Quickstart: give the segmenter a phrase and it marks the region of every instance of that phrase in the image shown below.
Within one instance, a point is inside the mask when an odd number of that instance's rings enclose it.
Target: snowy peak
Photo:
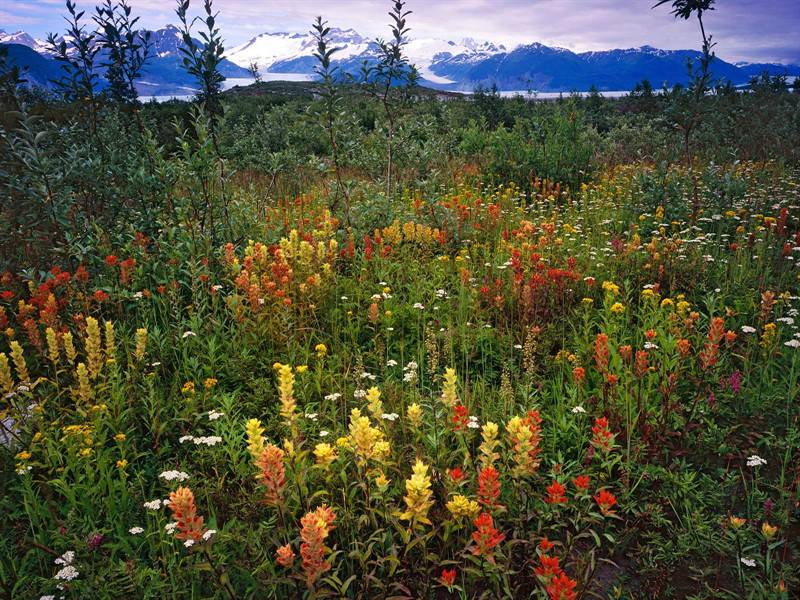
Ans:
[[[227,56],[231,61],[243,67],[256,63],[261,71],[265,72],[292,69],[313,72],[314,61],[312,57],[317,47],[312,32],[305,34],[282,32],[268,32],[258,35],[245,43],[230,50]],[[506,51],[505,47],[491,42],[466,38],[458,42],[433,38],[413,38],[408,40],[405,50],[410,62],[415,65],[424,79],[432,83],[445,84],[453,83],[450,79],[437,74],[435,65],[459,56],[465,61],[476,62]],[[331,28],[329,34],[330,46],[337,49],[333,57],[334,61],[368,60],[374,58],[376,49],[374,41],[363,36],[353,29]]]
[[[19,44],[35,50],[36,52],[43,53],[47,51],[47,44],[42,40],[35,39],[27,33],[21,30],[12,33],[8,33],[3,30],[0,30],[0,43],[5,44]]]
[[[228,52],[227,57],[236,64],[243,67],[248,67],[255,62],[262,71],[268,71],[275,64],[302,58],[310,58],[316,49],[316,43],[311,33],[265,32],[240,45],[233,48]],[[335,56],[337,60],[354,57],[365,53],[369,47],[369,42],[352,29],[345,29],[331,28],[329,34],[331,46],[337,49]]]

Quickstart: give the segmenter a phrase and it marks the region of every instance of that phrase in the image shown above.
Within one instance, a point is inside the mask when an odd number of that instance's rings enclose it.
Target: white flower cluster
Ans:
[[[134,535],[138,535],[144,532],[144,528],[137,526],[133,526],[135,527],[132,527],[128,530],[130,534]]]
[[[221,412],[213,410],[207,413],[208,418],[211,422],[217,420],[223,416],[224,416],[224,412]]]
[[[337,400],[341,397],[341,393],[335,392],[325,396],[324,399],[330,401],[335,401]]]
[[[64,553],[61,557],[55,559],[55,564],[61,565],[60,570],[55,574],[53,578],[60,581],[71,581],[79,576],[80,574],[76,567],[72,564],[75,558],[75,551],[69,551]],[[58,589],[63,589],[63,584],[58,584]]]
[[[185,435],[178,439],[180,443],[192,442],[196,445],[214,446],[223,441],[220,436],[201,436],[197,437],[189,435]],[[188,475],[185,476],[188,478]]]
[[[142,503],[145,509],[152,510],[159,510],[163,504],[163,506],[167,506],[169,503],[168,499],[163,500],[157,499],[150,501]]]
[[[184,472],[176,470],[168,470],[170,471],[165,471],[159,474],[159,477],[167,481],[177,481],[182,482],[189,479],[189,475]]]
[[[408,383],[412,383],[416,380],[417,376],[418,364],[416,361],[410,361],[403,369],[404,372],[403,381]]]
[[[768,464],[766,460],[757,455],[752,455],[746,459],[746,463],[748,467],[756,467]]]

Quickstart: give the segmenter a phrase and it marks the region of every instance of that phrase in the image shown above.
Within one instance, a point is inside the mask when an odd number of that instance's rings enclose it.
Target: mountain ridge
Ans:
[[[580,52],[533,42],[509,48],[489,41],[465,38],[458,41],[433,38],[411,38],[404,49],[411,63],[416,66],[424,85],[449,91],[472,91],[478,86],[496,85],[500,90],[533,90],[545,92],[585,91],[594,86],[602,91],[631,89],[640,81],[648,79],[654,87],[684,83],[687,78],[687,63],[699,63],[700,52],[693,50],[666,50],[647,45],[638,47]],[[263,74],[314,75],[316,64],[313,54],[317,46],[311,33],[281,32],[263,32],[227,51],[221,70],[226,77],[247,78],[254,63]],[[181,33],[173,24],[151,32],[152,58],[145,69],[139,85],[141,93],[156,95],[190,91],[194,82],[181,69]],[[333,56],[334,64],[344,72],[356,74],[363,63],[377,61],[379,48],[376,42],[361,35],[354,29],[330,28],[330,45],[338,50]],[[716,56],[711,66],[714,77],[740,85],[765,71],[773,75],[800,76],[800,66],[775,63],[729,63]],[[0,30],[0,44],[25,46],[45,60],[54,62],[47,44],[23,31],[10,33]],[[47,79],[38,72],[50,70],[28,53],[17,49],[14,53],[17,64],[29,67],[30,79],[40,85]]]

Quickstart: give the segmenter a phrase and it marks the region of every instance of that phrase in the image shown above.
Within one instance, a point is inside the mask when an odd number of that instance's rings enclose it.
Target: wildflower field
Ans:
[[[514,597],[644,593],[643,586],[667,590],[675,568],[683,579],[774,598],[797,582],[800,333],[796,330],[799,184],[795,173],[776,172],[770,165],[741,164],[724,175],[742,191],[736,203],[715,207],[711,190],[701,186],[702,216],[693,221],[682,203],[646,204],[641,189],[651,170],[638,166],[608,172],[568,201],[544,194],[525,199],[514,187],[459,186],[434,199],[406,198],[393,204],[393,223],[356,239],[321,203],[307,197],[269,209],[261,240],[223,246],[195,263],[178,248],[141,236],[99,253],[91,274],[54,268],[38,284],[5,274],[2,315],[7,350],[0,354],[5,433],[14,450],[4,473],[4,569],[19,591],[62,588],[73,597],[110,597],[131,589],[145,597],[397,597]],[[666,175],[673,186],[689,184],[678,168]]]
[[[800,160],[794,145],[800,126],[800,99],[767,77],[747,95],[721,89],[691,98],[694,88],[614,100],[593,97],[538,104],[491,94],[444,102],[405,87],[377,95],[337,86],[326,75],[323,25],[319,27],[322,83],[312,96],[241,97],[206,88],[199,103],[143,104],[109,95],[51,95],[26,88],[0,67],[3,110],[0,234],[0,595],[7,599],[520,598],[575,600],[582,598],[797,599],[800,582]],[[207,68],[215,38],[213,20],[195,70]]]

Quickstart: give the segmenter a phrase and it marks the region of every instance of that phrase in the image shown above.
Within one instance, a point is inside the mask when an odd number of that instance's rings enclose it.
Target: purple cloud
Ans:
[[[668,49],[697,48],[699,36],[696,21],[675,21],[666,5],[652,10],[653,0],[438,0],[409,0],[407,7],[414,11],[410,19],[413,37],[433,37],[458,40],[467,36],[512,46],[521,43],[539,42],[580,51],[649,45]],[[387,36],[388,0],[272,0],[266,3],[247,0],[216,0],[215,7],[220,13],[220,25],[228,46],[233,46],[265,31],[307,31],[314,17],[321,13],[333,26],[353,28],[368,37]],[[716,53],[727,61],[768,61],[800,63],[800,11],[797,0],[721,0],[705,19],[708,30],[717,42]],[[23,29],[37,37],[62,29],[63,2],[59,0],[5,0],[0,16],[0,28],[7,30]],[[130,0],[143,25],[150,28],[158,28],[176,20],[170,0]],[[94,3],[80,0],[77,5],[90,13]],[[193,0],[193,10],[200,10],[201,0]]]

